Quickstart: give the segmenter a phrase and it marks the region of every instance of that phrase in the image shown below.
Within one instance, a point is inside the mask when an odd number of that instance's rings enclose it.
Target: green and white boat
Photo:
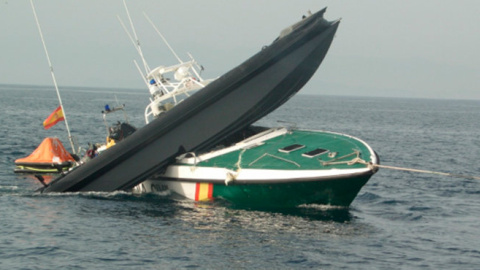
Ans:
[[[285,128],[267,128],[251,126],[221,143],[215,148],[204,153],[187,153],[178,157],[175,161],[149,179],[136,186],[133,191],[138,193],[157,192],[203,202],[218,200],[224,200],[234,205],[259,208],[271,208],[294,207],[305,204],[317,204],[348,207],[361,189],[376,171],[375,165],[379,162],[377,156],[370,146],[358,138],[339,133]],[[167,67],[160,66],[154,69],[149,69],[138,44],[134,42],[145,66],[145,71],[142,75],[151,95],[150,102],[145,111],[145,120],[147,124],[154,118],[158,117],[198,90],[204,87],[215,79],[204,80],[200,75],[202,68],[190,55],[190,61],[182,61],[173,50],[158,30],[154,28],[178,60],[179,64]],[[292,25],[281,33],[291,31]]]
[[[348,207],[361,189],[376,171],[375,166],[380,161],[373,149],[362,140],[348,135],[333,132],[277,128],[251,127],[236,138],[230,138],[234,143],[216,150],[205,153],[188,153],[177,158],[176,162],[168,166],[164,172],[159,173],[134,188],[134,192],[159,192],[198,201],[224,200],[236,206],[262,208],[275,208],[294,207],[306,204],[315,204]],[[245,140],[238,140],[245,132],[249,135]]]
[[[133,191],[137,193],[159,192],[178,197],[204,202],[219,200],[225,200],[240,207],[275,208],[294,207],[305,204],[317,204],[348,207],[365,184],[376,171],[375,166],[378,162],[377,156],[370,146],[360,139],[344,134],[321,131],[290,129],[285,127],[277,128],[251,127],[251,126],[219,144],[215,149],[205,153],[188,153],[180,156],[162,172],[136,186]],[[175,106],[190,93],[202,88],[213,80],[203,80],[195,68],[198,64],[193,60],[185,62],[169,67],[158,67],[145,75],[151,95],[150,103],[145,109],[145,120],[147,124],[154,118],[164,113],[170,108]]]

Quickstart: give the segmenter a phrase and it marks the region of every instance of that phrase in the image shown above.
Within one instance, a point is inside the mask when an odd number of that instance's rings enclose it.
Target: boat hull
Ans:
[[[196,201],[209,201],[219,199],[225,200],[236,206],[262,208],[293,207],[305,204],[318,204],[334,206],[348,207],[361,189],[375,172],[379,160],[373,149],[362,140],[348,135],[334,132],[303,130],[291,130],[284,128],[275,128],[255,132],[244,140],[223,148],[198,155],[191,154],[179,157],[176,163],[171,165],[164,171],[135,187],[134,192],[164,192]],[[296,150],[284,151],[285,146],[302,145]],[[317,152],[314,156],[305,155],[312,152]]]
[[[313,204],[344,207],[348,207],[356,197],[359,192],[372,176],[374,172],[369,171],[361,173],[353,174],[335,177],[323,177],[304,179],[297,179],[286,181],[278,181],[274,179],[258,181],[251,181],[257,183],[251,184],[247,183],[241,184],[236,183],[228,185],[218,179],[214,179],[200,182],[188,181],[184,179],[168,179],[147,180],[137,187],[137,192],[159,192],[172,194],[175,197],[179,197],[201,202],[206,202],[218,200],[225,200],[233,206],[255,208],[285,208],[296,207],[302,205]]]
[[[338,26],[338,22],[329,22],[323,19],[323,10],[305,19],[293,32],[278,40],[236,68],[224,75],[156,119],[127,138],[89,162],[56,179],[40,191],[47,192],[108,191],[127,190],[142,182],[174,161],[177,156],[186,152],[208,150],[222,140],[258,120],[278,107],[303,87],[317,69],[327,52]]]

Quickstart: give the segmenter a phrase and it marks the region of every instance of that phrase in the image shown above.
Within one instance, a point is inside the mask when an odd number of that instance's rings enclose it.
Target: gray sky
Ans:
[[[203,78],[217,77],[239,64],[273,41],[282,29],[300,19],[308,10],[315,11],[328,6],[325,16],[328,20],[343,18],[331,48],[320,68],[301,93],[312,94],[463,99],[480,99],[479,83],[480,65],[480,1],[474,0],[397,0],[363,0],[330,1],[310,0],[292,1],[278,0],[234,1],[206,0],[202,1],[170,0],[136,0],[127,2],[146,58],[150,66],[177,64],[176,60],[144,17],[143,12],[148,14],[181,58],[188,61],[188,51],[206,68]],[[127,17],[121,0],[51,0],[34,1],[59,86],[79,86],[146,89],[133,61],[139,58],[134,48],[117,19],[118,14],[127,24]],[[0,84],[53,85],[29,0],[3,0],[0,4]]]

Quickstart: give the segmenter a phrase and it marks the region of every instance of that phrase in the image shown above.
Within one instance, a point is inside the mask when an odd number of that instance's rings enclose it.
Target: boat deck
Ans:
[[[256,144],[246,144],[246,146],[241,148],[237,147],[231,151],[216,157],[204,157],[200,156],[195,161],[195,165],[199,167],[220,167],[233,170],[244,169],[262,169],[266,168],[270,169],[293,170],[311,170],[350,169],[365,168],[366,164],[358,163],[350,164],[348,163],[358,157],[366,162],[378,163],[377,159],[372,149],[365,143],[359,139],[351,136],[332,132],[297,130],[293,130],[274,137]],[[297,147],[299,148],[288,152],[289,148],[293,148]],[[313,156],[305,156],[310,152]]]

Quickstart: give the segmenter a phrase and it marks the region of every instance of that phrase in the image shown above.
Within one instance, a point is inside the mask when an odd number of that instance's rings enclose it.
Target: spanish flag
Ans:
[[[64,117],[63,111],[61,106],[60,106],[57,108],[44,120],[43,125],[45,129],[48,129],[53,126],[60,121],[64,121],[65,118]]]

